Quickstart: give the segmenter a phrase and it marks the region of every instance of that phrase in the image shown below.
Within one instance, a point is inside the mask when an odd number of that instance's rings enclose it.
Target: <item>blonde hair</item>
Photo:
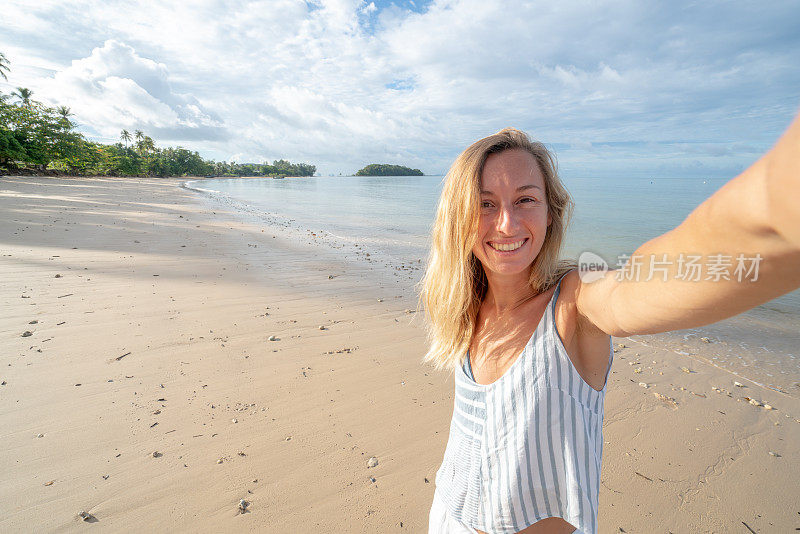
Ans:
[[[488,282],[481,263],[472,253],[479,221],[480,181],[485,163],[489,155],[513,149],[524,149],[534,157],[544,178],[546,201],[551,218],[541,250],[531,265],[529,284],[537,294],[550,288],[566,272],[575,266],[574,262],[559,260],[562,244],[573,207],[573,201],[558,177],[555,157],[542,143],[533,141],[522,131],[512,128],[505,128],[497,133],[476,141],[458,156],[445,177],[436,217],[432,231],[431,246],[426,273],[421,281],[420,302],[424,307],[428,320],[427,328],[430,348],[422,360],[433,363],[436,369],[453,369],[462,362],[473,335],[477,314],[488,287]]]

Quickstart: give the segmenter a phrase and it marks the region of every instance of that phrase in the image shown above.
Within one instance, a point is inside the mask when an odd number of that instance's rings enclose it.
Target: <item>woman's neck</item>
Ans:
[[[522,274],[513,276],[487,276],[488,287],[486,295],[484,299],[484,304],[488,304],[491,310],[499,316],[518,307],[533,298],[538,294],[531,288],[528,279],[527,272]]]

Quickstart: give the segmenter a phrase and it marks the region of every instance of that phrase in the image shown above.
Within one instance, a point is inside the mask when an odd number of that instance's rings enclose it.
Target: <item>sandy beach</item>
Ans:
[[[82,511],[105,532],[426,532],[435,474],[443,456],[452,409],[452,376],[421,364],[425,343],[422,314],[417,312],[413,285],[421,270],[389,268],[358,250],[339,250],[316,240],[316,235],[283,232],[280,225],[254,224],[232,209],[181,187],[185,179],[1,177],[0,182],[0,337],[0,426],[5,434],[0,452],[0,532],[78,532],[92,527],[77,514]],[[745,381],[707,362],[713,343],[697,359],[648,345],[634,339],[614,339],[616,354],[607,389],[599,519],[601,532],[789,532],[799,527],[800,387],[783,393]]]

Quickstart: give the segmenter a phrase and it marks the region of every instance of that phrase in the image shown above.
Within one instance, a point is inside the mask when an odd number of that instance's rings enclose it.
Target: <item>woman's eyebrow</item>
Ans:
[[[538,189],[541,191],[543,191],[541,187],[537,185],[532,184],[529,184],[518,187],[516,191],[519,192],[524,191],[530,189]],[[494,194],[490,191],[481,189],[479,194]]]

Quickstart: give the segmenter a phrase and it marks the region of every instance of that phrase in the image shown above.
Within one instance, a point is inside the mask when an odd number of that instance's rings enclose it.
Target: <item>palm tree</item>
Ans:
[[[72,114],[73,115],[69,107],[61,105],[57,109],[57,113],[61,116],[61,120],[62,126],[68,129],[72,129],[73,125],[69,118]]]
[[[144,137],[143,131],[139,130],[135,130],[134,135],[136,139],[137,150],[141,150],[142,148],[142,141]]]
[[[16,92],[13,92],[12,95],[18,97],[22,102],[23,106],[29,107],[31,103],[30,99],[33,93],[32,91],[26,88],[22,87],[17,87]]]
[[[154,142],[152,138],[148,136],[144,136],[144,137],[141,143],[143,148],[146,152],[150,152],[155,150],[155,147]]]
[[[0,75],[7,81],[8,79],[4,71],[10,72],[9,62],[4,54],[0,51]]]
[[[131,140],[131,136],[129,132],[125,129],[124,128],[121,132],[121,139],[125,142],[125,146],[127,150],[127,145],[130,140]]]

